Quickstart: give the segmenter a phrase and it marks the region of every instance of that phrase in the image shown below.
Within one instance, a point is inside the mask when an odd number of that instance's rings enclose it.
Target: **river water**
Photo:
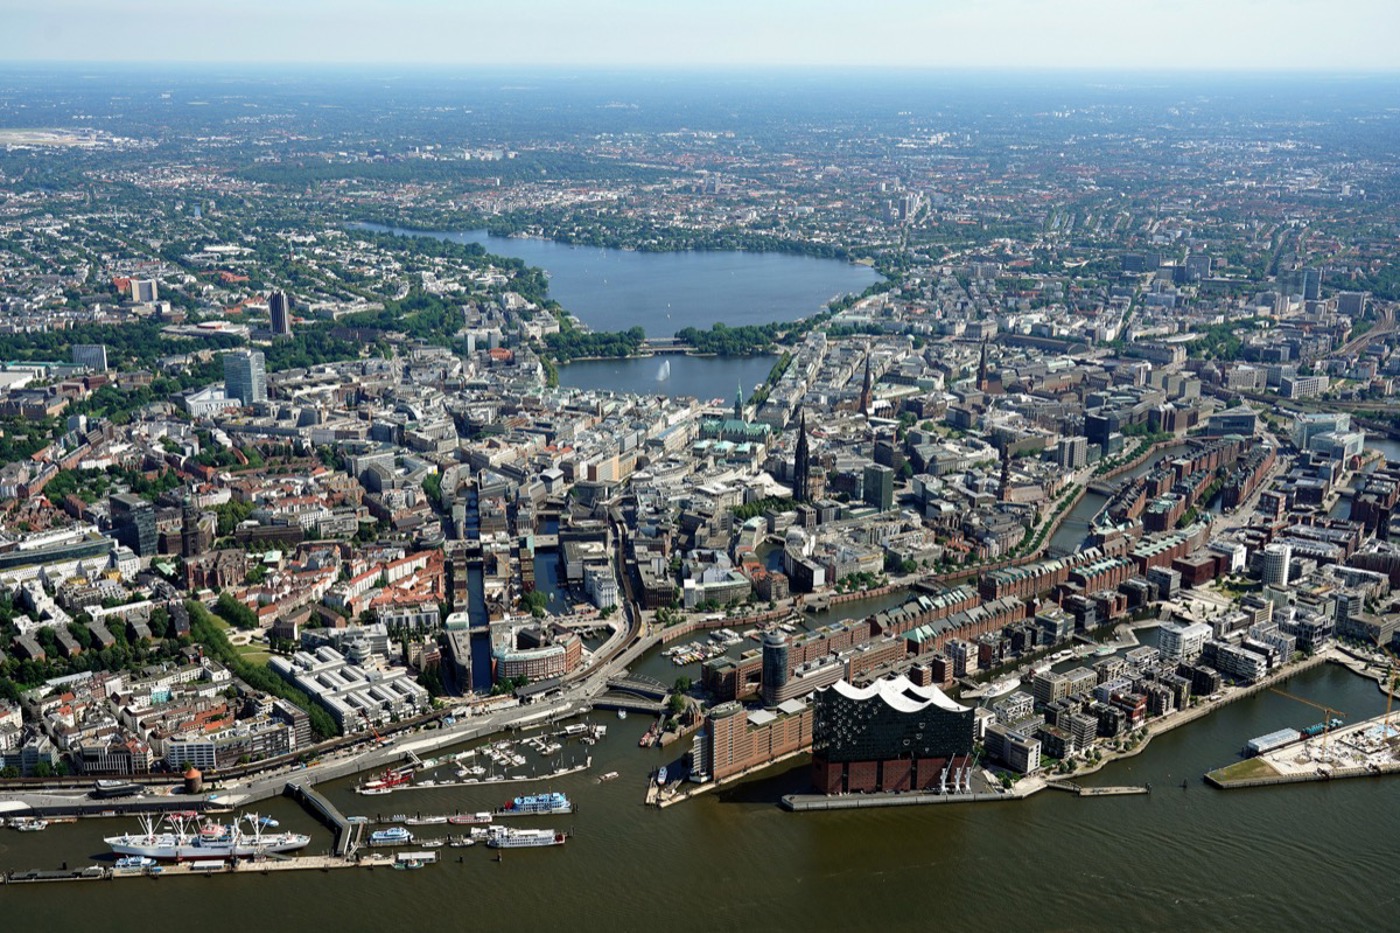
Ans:
[[[831,299],[861,291],[881,278],[871,267],[835,260],[774,253],[736,252],[647,252],[568,245],[540,239],[491,237],[484,230],[428,233],[364,224],[363,228],[482,244],[492,254],[516,258],[550,273],[550,296],[594,331],[618,331],[641,325],[650,337],[667,337],[688,326],[706,329],[719,322],[733,326],[791,321],[819,312]]]
[[[660,812],[642,807],[648,772],[679,753],[636,748],[647,720],[598,714],[610,735],[593,749],[594,768],[547,786],[570,793],[580,806],[577,814],[525,821],[576,832],[562,849],[511,851],[497,864],[483,848],[437,850],[444,863],[416,872],[365,870],[6,887],[0,901],[17,929],[76,929],[100,916],[103,930],[138,931],[166,927],[170,918],[208,933],[304,927],[337,930],[577,929],[582,930],[926,930],[952,921],[994,930],[1393,929],[1388,872],[1380,859],[1400,830],[1395,778],[1221,792],[1200,783],[1203,772],[1234,760],[1245,740],[1277,728],[1312,724],[1319,712],[1266,692],[1157,739],[1137,758],[1113,764],[1085,783],[1154,784],[1149,796],[1081,799],[1048,791],[1022,802],[804,814],[786,814],[773,803],[781,793],[805,789],[806,764],[781,765],[756,778]],[[99,837],[125,829],[124,820],[91,820],[31,835],[0,830],[0,865],[9,869],[87,864],[104,851]],[[357,797],[346,780],[322,787],[346,813],[445,812],[491,808],[518,791],[501,788],[418,789],[382,798]],[[1384,710],[1376,685],[1330,665],[1293,677],[1286,686],[1292,693],[1333,704],[1357,718]],[[263,807],[289,828],[312,833],[315,850],[329,845],[330,833],[290,801],[276,799]],[[598,785],[596,774],[621,771],[620,779]]]

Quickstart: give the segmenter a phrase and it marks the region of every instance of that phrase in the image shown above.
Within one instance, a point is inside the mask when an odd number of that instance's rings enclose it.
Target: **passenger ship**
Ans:
[[[304,834],[263,832],[267,824],[256,814],[246,815],[226,825],[198,817],[193,811],[167,814],[163,822],[156,816],[141,817],[141,832],[105,838],[104,842],[119,856],[141,856],[161,860],[214,859],[251,857],[256,855],[296,851],[308,845],[311,837]],[[242,828],[245,821],[249,829]]]
[[[519,829],[496,825],[492,830],[487,842],[488,847],[500,849],[505,848],[554,846],[564,844],[568,834],[550,829]]]
[[[569,814],[573,812],[573,806],[566,794],[559,792],[545,793],[515,797],[512,801],[506,804],[498,811],[499,815]]]

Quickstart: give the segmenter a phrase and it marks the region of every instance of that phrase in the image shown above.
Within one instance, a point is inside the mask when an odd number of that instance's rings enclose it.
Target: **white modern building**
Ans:
[[[1162,624],[1159,630],[1159,651],[1163,659],[1178,663],[1194,663],[1201,654],[1205,644],[1213,635],[1212,627],[1204,623],[1183,624],[1172,622]]]

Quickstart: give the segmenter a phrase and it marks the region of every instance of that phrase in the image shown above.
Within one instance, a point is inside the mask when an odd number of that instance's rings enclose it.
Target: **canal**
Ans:
[[[1092,491],[1087,491],[1052,535],[1047,550],[1049,555],[1064,555],[1080,550],[1085,544],[1092,520],[1107,503],[1108,497]],[[1117,480],[1122,481],[1141,476],[1150,471],[1161,458],[1176,455],[1186,448],[1187,444],[1183,443],[1163,449],[1138,466],[1120,475]]]

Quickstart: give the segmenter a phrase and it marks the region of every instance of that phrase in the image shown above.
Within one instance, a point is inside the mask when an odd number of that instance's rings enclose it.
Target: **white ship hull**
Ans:
[[[298,850],[310,844],[310,836],[295,834],[281,834],[255,842],[251,839],[233,843],[206,843],[161,839],[148,840],[144,838],[111,837],[104,840],[116,854],[123,856],[142,856],[164,861],[174,861],[231,858],[249,858],[259,854],[284,853]]]
[[[286,853],[306,847],[310,841],[309,835],[293,833],[268,833],[261,831],[273,822],[254,814],[244,816],[230,824],[222,825],[200,819],[196,813],[184,812],[166,815],[163,822],[169,825],[160,829],[157,816],[148,815],[141,818],[143,832],[104,838],[104,842],[119,856],[134,856],[170,861],[248,858],[260,855]],[[251,828],[245,831],[244,822]]]

